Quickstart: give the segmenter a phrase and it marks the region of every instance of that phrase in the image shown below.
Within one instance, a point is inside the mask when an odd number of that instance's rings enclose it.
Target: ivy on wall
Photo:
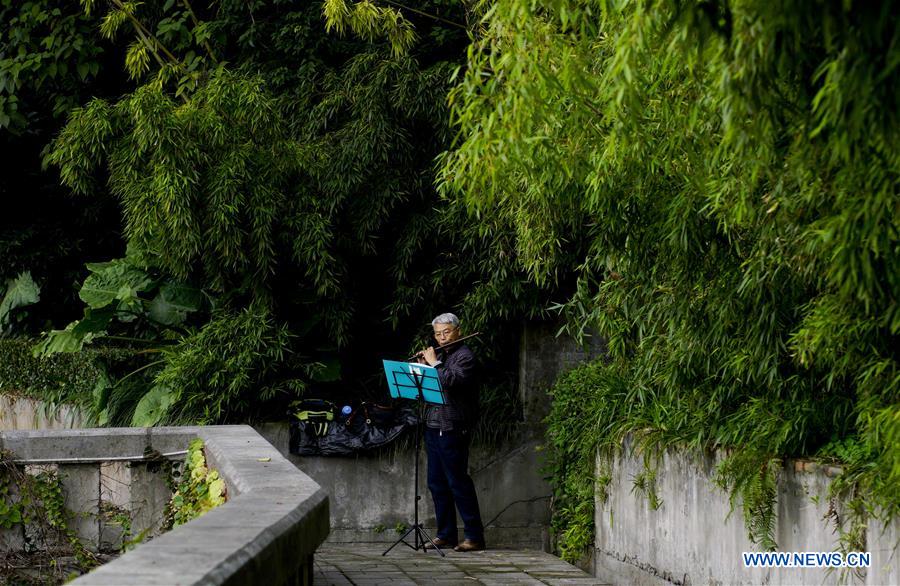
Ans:
[[[76,514],[66,508],[64,492],[60,475],[57,470],[51,468],[43,469],[35,473],[26,473],[22,467],[14,463],[12,453],[0,450],[0,529],[10,530],[22,525],[26,549],[32,552],[41,552],[49,558],[47,576],[51,583],[58,583],[71,578],[60,561],[64,557],[75,557],[75,575],[86,572],[100,563],[99,557],[87,548],[69,524]],[[10,583],[18,583],[19,575],[6,576],[0,567],[0,583],[6,583],[6,577],[12,578]]]

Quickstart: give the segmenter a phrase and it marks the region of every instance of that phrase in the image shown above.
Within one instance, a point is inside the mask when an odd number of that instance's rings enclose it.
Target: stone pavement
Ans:
[[[449,550],[445,559],[433,552],[417,552],[401,544],[393,549],[386,557],[381,554],[390,544],[365,543],[357,545],[340,545],[324,544],[316,551],[314,561],[315,569],[314,586],[378,586],[383,584],[391,586],[408,585],[468,585],[503,586],[508,585],[597,586],[600,582],[579,569],[550,554],[531,550],[489,549],[483,552],[459,553]]]

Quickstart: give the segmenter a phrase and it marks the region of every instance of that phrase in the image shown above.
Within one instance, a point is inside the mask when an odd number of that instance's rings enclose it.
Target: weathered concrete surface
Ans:
[[[559,375],[575,366],[604,355],[606,351],[605,341],[597,336],[589,337],[584,348],[567,336],[555,336],[561,324],[557,322],[530,322],[523,326],[519,352],[519,374],[518,379],[519,397],[522,404],[524,421],[530,423],[541,423],[549,413],[551,401],[548,392]]]
[[[130,481],[127,507],[131,516],[131,532],[133,537],[144,535],[156,535],[160,530],[164,520],[163,516],[165,508],[171,496],[171,492],[166,484],[164,472],[157,466],[152,467],[145,463],[136,462],[129,465]]]
[[[68,525],[85,544],[89,548],[95,551],[99,548],[100,536],[99,505],[100,501],[100,464],[95,464],[60,466],[58,473],[65,498],[64,506],[69,513]]]
[[[594,586],[601,583],[582,571],[547,553],[512,549],[490,549],[482,552],[460,553],[448,550],[443,558],[434,552],[416,552],[401,544],[382,557],[385,546],[368,544],[338,546],[329,544],[320,548],[316,555],[314,584],[318,586],[409,585],[467,585],[504,586],[515,584],[564,586]]]
[[[117,551],[121,549],[123,542],[127,537],[125,527],[126,519],[130,522],[131,515],[129,507],[130,502],[131,482],[130,463],[122,461],[99,463],[99,546],[101,551]],[[141,488],[136,485],[135,489]]]
[[[143,544],[115,560],[72,582],[79,585],[180,584],[309,584],[312,576],[312,554],[328,534],[328,501],[326,493],[248,426],[220,426],[215,427],[79,430],[68,431],[0,432],[0,449],[9,449],[19,458],[46,460],[75,457],[100,458],[140,455],[147,444],[162,453],[184,449],[196,436],[204,440],[209,464],[218,469],[227,486],[229,501],[199,518]],[[67,478],[77,478],[86,495],[90,484],[94,486],[94,503],[100,500],[99,465],[70,465],[60,465],[61,472],[68,467],[85,468],[85,474],[67,474]],[[90,474],[96,474],[97,482],[89,478]],[[75,500],[82,498],[73,492]]]
[[[900,585],[900,521],[896,520],[887,526],[876,520],[869,520],[867,531],[867,548],[872,554],[871,567],[868,571],[866,584],[870,586],[881,584]]]
[[[36,460],[78,458],[102,461],[111,456],[130,456],[141,457],[146,446],[154,444],[149,428],[104,428],[100,429],[76,429],[58,432],[48,431],[8,431],[0,432],[1,447],[14,452],[19,459]],[[186,444],[180,444],[179,450],[186,450]]]
[[[85,418],[79,410],[73,407],[66,405],[51,407],[41,401],[23,397],[6,394],[0,394],[0,431],[7,430],[65,429],[81,427],[85,424]]]
[[[633,479],[644,469],[642,456],[617,456],[611,463],[612,481],[608,489],[608,501],[604,504],[598,495],[595,520],[596,534],[595,576],[616,583],[665,584],[827,584],[836,583],[897,584],[900,556],[890,557],[897,543],[897,523],[883,537],[870,526],[867,549],[873,552],[872,567],[860,576],[817,568],[751,569],[743,568],[742,553],[760,551],[748,539],[739,503],[731,517],[728,495],[714,485],[712,480],[721,455],[709,456],[670,450],[664,454],[657,468],[656,492],[662,503],[658,510],[651,509],[647,498],[634,489]],[[776,539],[779,551],[821,552],[840,551],[838,536],[826,519],[829,506],[827,491],[831,479],[820,470],[805,471],[803,463],[792,463],[784,469],[779,482]],[[598,459],[599,466],[606,460]]]
[[[407,444],[382,450],[376,455],[349,457],[303,457],[290,454],[288,448],[289,431],[287,424],[268,424],[257,427],[258,431],[286,457],[323,487],[331,497],[331,526],[330,543],[391,542],[398,536],[394,530],[398,523],[411,523],[413,519],[414,469],[413,448]],[[478,496],[488,543],[512,547],[548,550],[549,546],[549,505],[551,490],[541,474],[542,460],[540,427],[522,425],[518,436],[496,448],[474,447],[470,459],[470,468]],[[425,477],[426,460],[423,447],[420,456],[420,516],[425,526],[433,532],[435,525],[433,508]]]

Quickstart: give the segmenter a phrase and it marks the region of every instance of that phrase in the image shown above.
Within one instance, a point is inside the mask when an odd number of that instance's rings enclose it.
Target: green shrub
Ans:
[[[549,450],[547,470],[553,490],[553,509],[552,526],[557,539],[557,546],[562,557],[573,562],[579,559],[593,542],[594,532],[595,494],[604,495],[605,487],[602,482],[595,486],[596,465],[599,445],[607,436],[601,435],[623,408],[620,401],[622,384],[600,361],[581,366],[561,376],[551,391],[552,400],[547,432]],[[604,445],[613,449],[617,447],[610,438]]]
[[[287,400],[298,397],[305,389],[310,376],[324,376],[322,364],[305,362],[290,350],[293,336],[284,323],[278,323],[264,307],[254,306],[243,311],[218,313],[200,330],[183,338],[175,345],[165,348],[162,353],[164,365],[154,379],[154,388],[142,399],[135,412],[133,425],[154,425],[160,422],[209,424],[243,420],[257,413],[261,403],[270,402],[279,396]]]
[[[0,339],[0,393],[23,395],[53,404],[67,403],[85,408],[85,413],[90,413],[94,392],[108,380],[107,374],[109,369],[124,368],[135,358],[135,351],[124,348],[91,348],[76,354],[69,353],[57,354],[43,358],[35,358],[32,353],[36,340],[18,338],[14,339]]]

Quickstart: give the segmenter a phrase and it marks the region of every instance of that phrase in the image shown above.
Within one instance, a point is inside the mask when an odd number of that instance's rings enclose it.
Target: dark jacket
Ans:
[[[442,388],[449,403],[442,405],[429,405],[426,414],[426,426],[444,431],[456,430],[461,431],[469,430],[477,423],[479,398],[478,387],[478,370],[475,356],[465,344],[443,352],[438,358],[442,361],[436,366]]]

